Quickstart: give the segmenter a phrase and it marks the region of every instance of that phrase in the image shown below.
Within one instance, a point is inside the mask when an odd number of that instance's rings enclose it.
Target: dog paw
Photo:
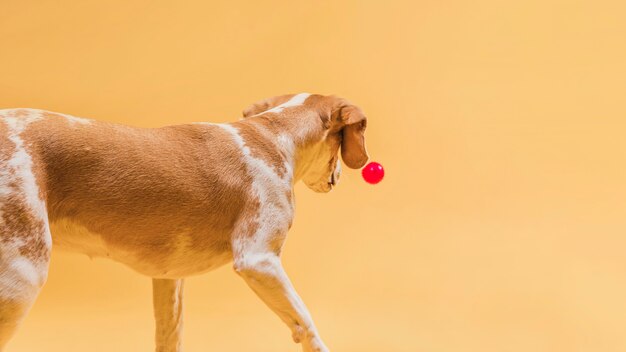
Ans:
[[[303,351],[306,352],[329,352],[329,350],[319,338],[315,337],[313,337],[304,342],[303,343]]]
[[[299,343],[303,341],[305,339],[306,335],[306,330],[302,327],[300,325],[296,325],[293,329],[292,332],[292,336],[293,340],[295,343]]]

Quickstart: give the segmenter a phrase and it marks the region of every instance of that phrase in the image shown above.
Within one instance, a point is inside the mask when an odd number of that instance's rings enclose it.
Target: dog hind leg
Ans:
[[[34,302],[47,277],[52,242],[48,221],[48,216],[45,201],[41,197],[43,193],[36,174],[42,171],[36,157],[31,152],[32,140],[24,139],[22,133],[26,131],[29,124],[41,119],[40,112],[26,109],[0,111],[0,352],[13,335],[26,314]]]
[[[15,237],[9,241],[5,230],[0,228],[0,351],[2,351],[9,340],[15,333],[19,325],[33,304],[47,277],[50,254],[49,247],[40,248],[32,252],[32,246],[37,247],[37,243],[44,240],[40,238],[46,235],[42,234]]]

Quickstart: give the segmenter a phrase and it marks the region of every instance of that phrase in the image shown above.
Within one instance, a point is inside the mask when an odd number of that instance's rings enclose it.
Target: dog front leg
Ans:
[[[181,352],[183,316],[183,279],[176,280],[164,279],[153,279],[153,300],[154,312],[156,323],[156,332],[155,336],[156,346],[156,352]]]
[[[320,338],[316,328],[305,305],[296,292],[281,264],[279,256],[274,253],[242,253],[236,255],[234,266],[235,270],[261,299],[285,322],[292,331],[293,340],[297,343],[302,343],[303,350],[307,352],[325,352],[329,351]]]

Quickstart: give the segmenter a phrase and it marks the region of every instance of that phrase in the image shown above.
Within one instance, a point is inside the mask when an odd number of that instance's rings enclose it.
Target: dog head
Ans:
[[[344,99],[333,96],[329,96],[302,94],[291,94],[266,99],[254,104],[243,111],[244,117],[257,116],[261,115],[276,122],[283,122],[283,127],[288,130],[295,138],[298,149],[296,157],[297,163],[296,178],[301,177],[304,183],[311,189],[317,192],[329,192],[338,181],[341,173],[341,164],[339,160],[339,154],[348,168],[358,169],[364,166],[368,159],[365,143],[365,131],[367,123],[367,119],[361,109]]]

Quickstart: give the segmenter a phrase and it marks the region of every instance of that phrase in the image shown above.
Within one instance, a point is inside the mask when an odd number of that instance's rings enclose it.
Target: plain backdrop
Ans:
[[[32,107],[137,126],[151,127],[195,121],[232,121],[240,118],[241,110],[254,101],[274,95],[302,92],[336,94],[359,104],[369,117],[367,140],[371,157],[386,166],[386,180],[374,187],[362,181],[358,170],[345,171],[338,189],[321,196],[298,184],[296,220],[284,249],[284,266],[310,309],[324,340],[332,351],[353,352],[407,351],[476,352],[626,351],[626,295],[626,156],[624,86],[626,79],[626,4],[622,1],[275,1],[212,1],[66,0],[16,1],[0,0],[0,108]],[[54,251],[48,283],[7,351],[149,351],[154,348],[150,280],[113,261]],[[289,331],[228,266],[187,281],[184,340],[187,351],[299,351]]]

